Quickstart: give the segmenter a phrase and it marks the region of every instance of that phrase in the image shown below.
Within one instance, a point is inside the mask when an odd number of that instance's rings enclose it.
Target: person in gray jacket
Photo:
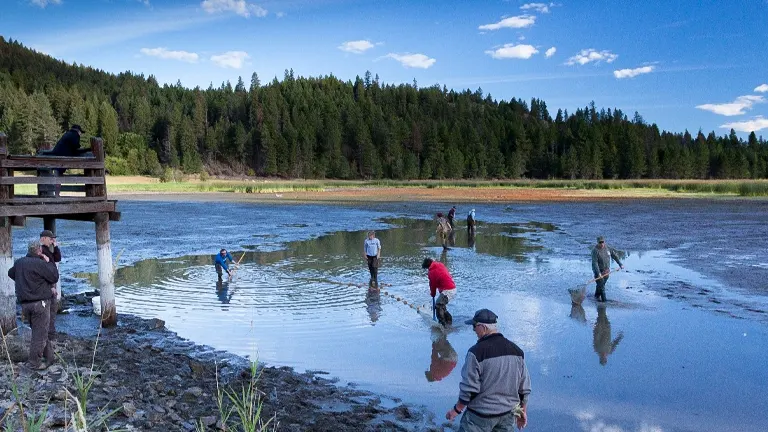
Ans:
[[[606,245],[603,235],[597,238],[597,244],[592,251],[592,266],[594,277],[596,279],[596,290],[594,296],[601,302],[606,302],[605,290],[605,286],[609,277],[611,260],[612,259],[623,269],[624,267],[619,258],[616,250]]]
[[[9,269],[8,275],[15,283],[15,290],[18,301],[21,303],[22,313],[28,317],[32,332],[27,365],[31,370],[43,370],[55,361],[52,347],[48,337],[50,310],[52,306],[54,293],[51,287],[59,280],[59,273],[56,265],[43,253],[40,241],[34,241],[29,243],[27,255],[15,261],[14,266]],[[40,362],[43,357],[45,362]]]
[[[522,430],[527,424],[527,404],[531,388],[529,374],[525,363],[523,351],[515,344],[504,337],[497,329],[497,315],[488,309],[482,309],[477,311],[472,319],[465,322],[473,326],[478,342],[468,351],[462,371],[462,377],[458,402],[446,414],[446,419],[452,421],[458,415],[463,413],[459,427],[459,432],[511,432],[515,425]],[[518,403],[520,406],[519,417],[514,416]]]

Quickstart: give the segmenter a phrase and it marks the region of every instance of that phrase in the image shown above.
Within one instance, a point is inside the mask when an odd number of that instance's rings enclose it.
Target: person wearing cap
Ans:
[[[234,260],[231,254],[225,249],[221,249],[219,254],[217,254],[214,261],[215,267],[218,277],[220,281],[222,280],[223,270],[227,272],[230,279],[232,277],[232,273],[228,266],[227,261],[234,263]]]
[[[456,206],[454,205],[449,211],[447,216],[448,220],[449,223],[452,229],[456,227],[454,222],[456,210]]]
[[[436,216],[438,224],[436,229],[436,233],[438,238],[441,242],[444,249],[448,251],[447,240],[449,235],[453,230],[451,225],[441,212],[438,212]]]
[[[446,420],[453,421],[457,415],[463,414],[460,423],[459,432],[513,431],[515,425],[522,430],[527,424],[527,404],[531,388],[530,377],[526,366],[522,349],[498,332],[497,323],[497,315],[488,309],[480,309],[466,323],[472,325],[478,340],[468,351],[463,368],[458,401],[446,414]],[[518,404],[521,409],[520,416],[516,418],[515,413]]]
[[[591,256],[593,273],[596,280],[596,290],[594,296],[601,302],[606,302],[605,290],[605,286],[609,277],[611,260],[612,258],[622,270],[624,267],[619,258],[616,250],[607,245],[603,236],[597,237],[597,245],[593,248]]]
[[[381,251],[381,245],[380,240],[375,237],[375,231],[368,231],[366,240],[364,240],[364,245],[363,254],[367,261],[370,276],[369,285],[376,286],[378,287],[378,269]]]
[[[430,296],[434,299],[437,293],[440,292],[435,304],[435,312],[439,323],[444,326],[452,324],[452,316],[447,309],[447,305],[456,295],[456,286],[446,266],[439,262],[434,261],[430,258],[425,258],[422,264],[422,269],[428,269],[428,275],[430,290]]]
[[[43,230],[40,235],[40,243],[42,248],[42,252],[49,258],[49,262],[57,263],[61,262],[61,252],[57,244],[56,237],[52,231],[48,230]],[[56,336],[55,320],[58,313],[58,293],[56,289],[56,283],[51,286],[52,293],[49,326],[48,336],[51,341],[55,340]]]
[[[15,281],[15,292],[22,309],[22,314],[28,317],[29,322],[32,332],[27,365],[30,369],[37,370],[45,369],[55,361],[53,350],[48,335],[52,292],[50,287],[59,280],[59,272],[55,265],[42,250],[42,246],[39,241],[29,242],[27,255],[15,261],[13,266],[8,270],[8,277]]]
[[[67,132],[63,134],[53,149],[47,153],[48,155],[73,157],[76,156],[80,156],[84,153],[91,151],[91,148],[81,149],[80,138],[84,132],[80,125],[73,124]],[[66,168],[58,168],[56,170],[61,177],[66,172]],[[60,185],[57,185],[57,195],[60,190]]]

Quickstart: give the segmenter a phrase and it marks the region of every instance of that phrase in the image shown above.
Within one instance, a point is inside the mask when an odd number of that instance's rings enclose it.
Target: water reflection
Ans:
[[[445,334],[441,331],[437,330],[436,339],[433,335],[430,367],[429,370],[425,371],[425,375],[428,382],[440,381],[449,375],[457,365],[458,357],[456,352],[449,342]]]
[[[572,303],[571,309],[569,317],[580,323],[586,323],[587,321],[585,311],[582,305],[576,303]]]
[[[475,250],[476,233],[474,228],[470,228],[467,232],[467,242],[468,248]]]
[[[594,338],[593,341],[594,351],[598,354],[600,364],[603,365],[607,364],[608,356],[614,352],[624,336],[622,331],[619,332],[617,337],[612,340],[612,334],[610,321],[608,319],[605,305],[598,305],[597,308],[598,317],[594,329],[593,334]]]
[[[216,291],[218,299],[222,304],[229,304],[231,300],[235,290],[229,293],[229,282],[224,282],[220,280],[216,282]]]
[[[365,300],[366,308],[370,318],[372,324],[375,324],[378,320],[382,311],[380,299],[380,289],[370,286],[368,289]]]

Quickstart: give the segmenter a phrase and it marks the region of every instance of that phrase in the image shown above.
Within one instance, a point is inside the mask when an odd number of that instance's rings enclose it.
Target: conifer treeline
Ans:
[[[79,124],[89,133],[103,137],[112,174],[158,174],[163,164],[192,174],[201,170],[310,178],[554,178],[767,178],[768,145],[752,133],[746,143],[732,131],[727,135],[661,132],[655,124],[646,124],[637,112],[631,120],[619,109],[598,110],[593,103],[572,113],[558,110],[553,119],[542,99],[495,101],[480,90],[458,92],[437,86],[383,85],[369,73],[346,82],[335,77],[301,78],[286,70],[283,80],[262,84],[255,72],[247,85],[241,78],[234,87],[229,82],[204,90],[157,84],[156,78],[124,73],[115,75],[85,66],[69,65],[0,37],[0,130],[7,132],[13,153],[28,153],[53,144],[70,124]]]

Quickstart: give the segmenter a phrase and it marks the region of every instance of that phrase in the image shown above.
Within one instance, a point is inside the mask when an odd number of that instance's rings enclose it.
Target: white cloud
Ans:
[[[754,89],[755,92],[759,92],[763,93],[768,92],[768,84],[762,84]]]
[[[483,25],[479,26],[479,30],[498,30],[504,28],[525,28],[530,27],[534,25],[536,17],[531,15],[522,15],[520,16],[516,16],[505,18],[500,21],[496,23]]]
[[[740,132],[756,132],[764,129],[768,129],[768,118],[764,118],[763,116],[758,116],[753,119],[745,121],[737,122],[727,123],[719,127],[726,129],[733,129]]]
[[[528,3],[521,6],[520,7],[521,10],[533,10],[539,13],[545,14],[550,12],[549,7],[555,5],[551,3],[549,4],[541,3]]]
[[[577,65],[575,64],[583,65],[592,62],[599,63],[603,61],[611,63],[617,59],[619,56],[607,50],[599,51],[592,49],[584,49],[576,55],[568,59],[566,63],[568,65]]]
[[[151,6],[150,1],[151,0],[136,0],[139,2],[143,4],[148,7]]]
[[[748,110],[752,108],[756,104],[767,102],[763,96],[746,95],[748,96],[740,96],[734,101],[729,103],[715,104],[705,104],[696,106],[696,108],[707,111],[726,116],[730,116],[743,115]]]
[[[632,78],[642,74],[645,74],[653,72],[656,66],[644,66],[632,69],[626,69],[616,70],[613,72],[614,76],[618,79],[628,78]]]
[[[423,54],[400,54],[390,53],[385,57],[390,58],[398,61],[405,67],[426,69],[434,65],[436,59],[427,56]]]
[[[201,4],[202,8],[208,13],[227,12],[233,12],[241,16],[248,18],[252,14],[258,17],[263,17],[267,15],[267,10],[262,7],[252,3],[248,3],[244,0],[204,0]]]
[[[226,68],[241,69],[243,66],[246,59],[251,58],[246,52],[242,51],[230,51],[217,55],[211,56],[210,60],[217,65],[221,67]]]
[[[59,5],[63,2],[60,0],[30,0],[30,3],[39,7],[44,8],[51,4],[55,5]]]
[[[501,47],[494,50],[485,51],[485,53],[496,59],[529,59],[535,54],[539,52],[533,45],[521,44],[516,45],[510,44],[506,44]]]
[[[553,56],[556,52],[556,47],[552,47],[548,49],[547,49],[545,53],[546,58],[549,58]]]
[[[277,12],[276,14],[277,18],[282,18],[286,16],[286,13],[281,11],[282,12]]]
[[[165,59],[176,60],[191,63],[195,63],[200,59],[197,53],[182,51],[172,51],[162,47],[156,48],[143,48],[139,51],[145,55]]]
[[[367,40],[358,40],[356,41],[347,41],[342,44],[337,48],[343,51],[357,54],[361,54],[370,49],[374,47],[374,44]]]

